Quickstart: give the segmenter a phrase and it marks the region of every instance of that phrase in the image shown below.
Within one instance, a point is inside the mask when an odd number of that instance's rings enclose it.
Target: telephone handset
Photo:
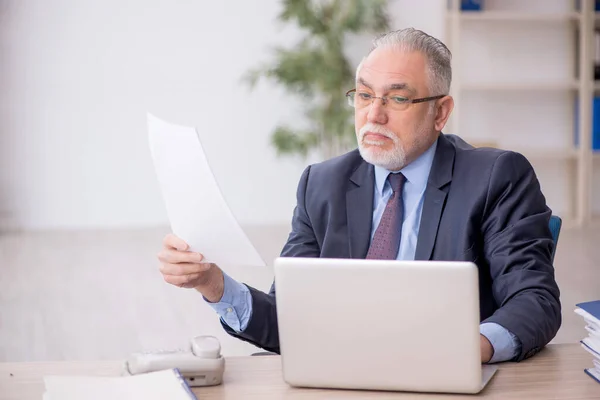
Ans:
[[[187,382],[189,386],[212,386],[221,384],[225,365],[224,357],[221,354],[220,344],[217,338],[210,336],[199,336],[193,338],[190,342],[190,348],[181,350],[175,350],[133,353],[125,362],[125,373],[131,375],[135,375],[173,368],[177,368]]]

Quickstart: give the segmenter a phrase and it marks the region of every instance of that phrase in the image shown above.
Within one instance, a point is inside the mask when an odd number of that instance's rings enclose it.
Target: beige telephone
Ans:
[[[212,386],[221,384],[225,365],[224,357],[221,354],[220,344],[217,338],[210,336],[196,336],[190,342],[190,348],[186,349],[134,353],[125,361],[125,374],[134,375],[174,368],[178,369],[187,382],[189,386],[195,387],[200,386]]]

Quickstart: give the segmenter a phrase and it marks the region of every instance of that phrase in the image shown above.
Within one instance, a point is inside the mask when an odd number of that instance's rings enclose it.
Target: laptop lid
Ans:
[[[465,262],[358,260],[354,259],[278,258],[274,263],[280,346],[282,356],[284,380],[290,385],[309,387],[461,393],[478,393],[493,375],[495,368],[491,366],[483,373],[480,359],[478,270],[474,263]]]

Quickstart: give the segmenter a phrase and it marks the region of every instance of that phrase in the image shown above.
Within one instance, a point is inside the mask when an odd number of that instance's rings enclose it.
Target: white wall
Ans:
[[[238,1],[231,13],[232,2],[113,1],[60,1],[9,1],[3,29],[3,64],[9,68],[6,80],[9,89],[2,95],[4,127],[9,114],[9,128],[3,129],[11,143],[9,179],[10,209],[17,224],[26,228],[137,226],[164,224],[167,220],[153,172],[146,139],[145,112],[149,110],[164,118],[198,127],[209,156],[232,205],[244,221],[276,221],[289,216],[301,163],[288,160],[276,160],[267,143],[269,131],[276,123],[292,114],[277,91],[265,89],[252,94],[240,86],[239,79],[246,69],[265,57],[268,44],[292,39],[286,30],[280,36],[271,22],[278,11],[276,1],[265,2],[259,13],[251,2]]]
[[[265,83],[252,93],[240,84],[239,79],[246,70],[266,60],[274,44],[291,45],[299,37],[297,31],[274,24],[280,2],[275,0],[221,2],[217,1],[67,0],[13,0],[1,2],[0,11],[0,224],[25,229],[139,227],[166,224],[167,220],[154,175],[147,145],[145,120],[146,110],[177,123],[197,126],[210,162],[234,213],[245,224],[288,223],[294,203],[297,180],[307,161],[296,159],[278,159],[269,143],[270,131],[280,121],[297,121],[302,116],[298,106],[279,89]],[[394,28],[412,25],[441,37],[444,28],[442,14],[443,0],[413,1],[391,1]],[[349,51],[357,59],[369,43],[357,41]]]

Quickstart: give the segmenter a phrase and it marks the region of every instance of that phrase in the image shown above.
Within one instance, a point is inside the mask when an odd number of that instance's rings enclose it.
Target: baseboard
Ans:
[[[0,212],[0,233],[15,232],[19,232],[23,230],[23,228],[15,219],[12,215],[8,213],[4,213]]]

